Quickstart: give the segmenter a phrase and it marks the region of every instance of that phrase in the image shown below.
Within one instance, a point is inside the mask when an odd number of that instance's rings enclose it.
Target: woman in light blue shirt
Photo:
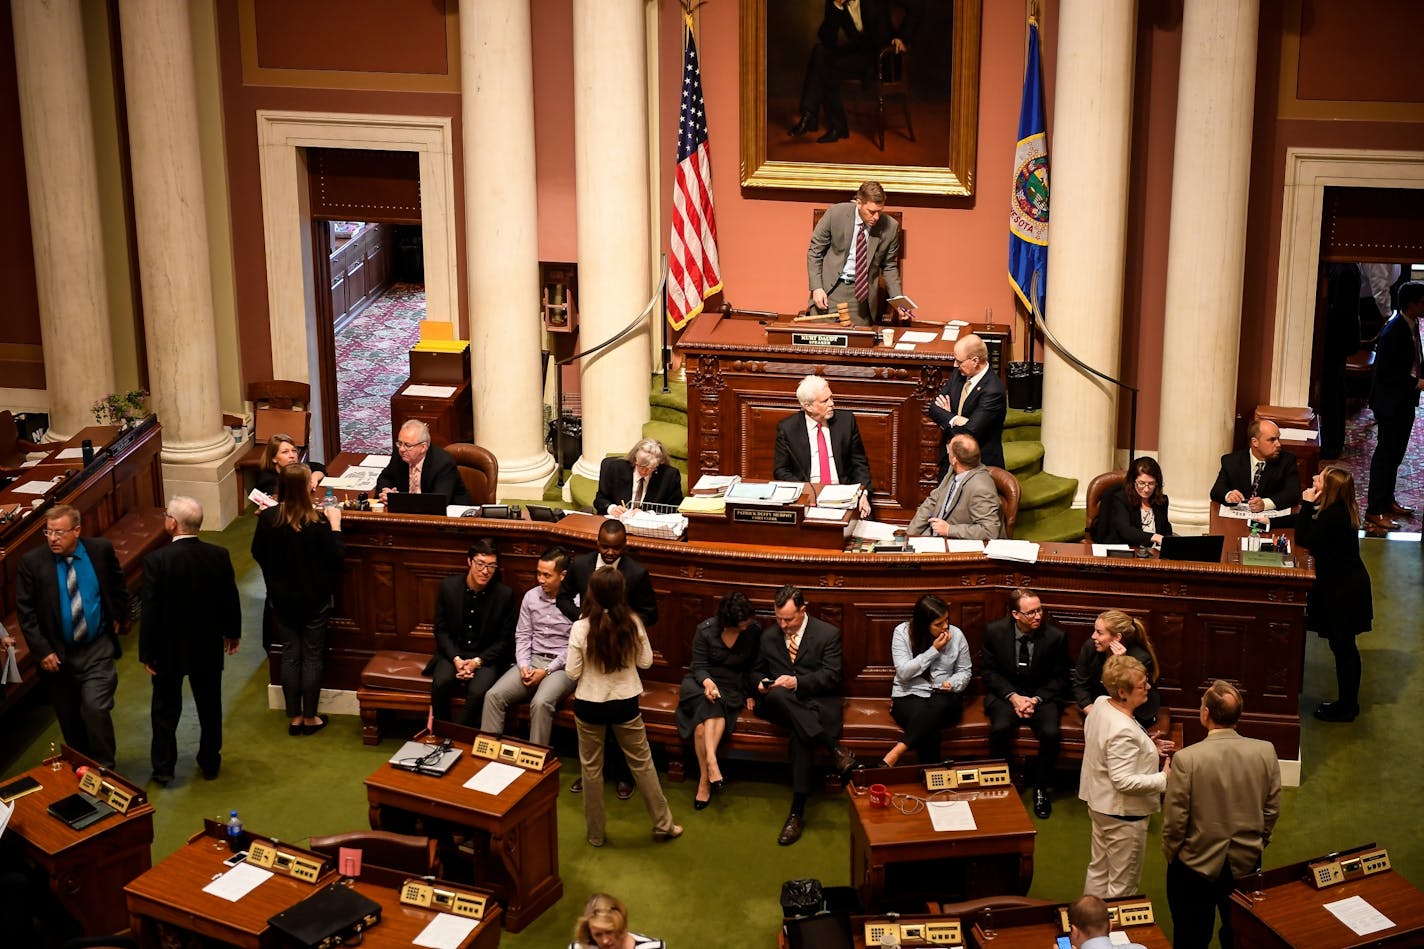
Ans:
[[[892,660],[896,671],[892,691],[892,716],[904,731],[900,739],[884,757],[884,766],[893,766],[908,748],[914,748],[921,765],[940,761],[941,730],[958,724],[962,714],[961,694],[968,685],[972,672],[969,646],[962,631],[949,623],[949,608],[939,596],[927,593],[916,602],[910,621],[897,626],[892,635]]]

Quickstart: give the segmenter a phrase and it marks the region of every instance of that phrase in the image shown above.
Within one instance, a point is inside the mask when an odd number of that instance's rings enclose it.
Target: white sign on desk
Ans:
[[[458,916],[448,913],[438,913],[413,940],[413,945],[433,949],[458,949],[479,924],[478,920]]]
[[[490,762],[463,784],[465,788],[497,796],[510,786],[520,775],[525,773],[524,769],[498,762]]]
[[[422,384],[413,384],[408,386],[402,394],[409,396],[436,398],[448,398],[456,392],[456,386],[442,386]]]
[[[205,886],[202,891],[229,901],[236,902],[274,875],[271,871],[246,863],[240,863]]]

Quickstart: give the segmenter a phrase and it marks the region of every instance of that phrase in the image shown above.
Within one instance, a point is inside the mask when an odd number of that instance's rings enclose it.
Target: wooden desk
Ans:
[[[13,813],[0,847],[18,847],[26,857],[47,870],[51,891],[67,912],[74,916],[88,936],[118,933],[129,925],[124,896],[124,885],[150,868],[154,809],[138,787],[119,780],[137,795],[126,814],[112,814],[82,830],[75,830],[46,812],[50,804],[79,790],[75,768],[83,764],[97,769],[97,764],[65,746],[61,752],[62,769],[53,772],[47,762],[24,773],[42,784],[42,788],[15,801]]]
[[[1369,946],[1424,946],[1424,894],[1400,874],[1392,870],[1318,890],[1306,880],[1306,861],[1252,875],[1240,880],[1231,898],[1231,918],[1238,949],[1280,949],[1287,946],[1308,949],[1342,949]],[[1323,906],[1356,896],[1364,899],[1395,924],[1393,928],[1359,937]]]
[[[928,407],[954,368],[953,343],[940,339],[943,323],[921,323],[895,328],[896,338],[907,329],[936,333],[935,342],[917,344],[913,353],[880,346],[862,349],[835,349],[769,344],[764,322],[774,322],[778,317],[736,316],[709,311],[694,321],[677,345],[687,358],[688,476],[691,484],[704,474],[737,473],[748,478],[772,478],[776,423],[799,409],[794,390],[804,375],[821,372],[833,388],[837,407],[855,414],[871,469],[876,518],[906,524],[919,504],[936,487],[942,432],[928,416]],[[964,329],[991,337],[991,345],[1004,337],[1008,327],[972,324]]]
[[[433,910],[401,903],[399,897],[400,875],[377,871],[365,873],[353,883],[355,890],[383,906],[380,923],[365,932],[361,949],[405,949],[415,944],[414,940],[439,913]],[[502,909],[491,900],[482,919],[468,937],[460,943],[458,949],[496,949],[501,938],[503,914]]]
[[[873,808],[868,794],[858,794],[853,783],[845,788],[851,811],[850,881],[858,890],[863,910],[873,912],[924,904],[926,898],[973,898],[1005,893],[1026,894],[1032,881],[1035,828],[1013,786],[940,793],[935,800],[969,800],[977,830],[939,832],[933,829],[928,806],[908,815],[895,808]],[[923,781],[887,784],[890,793],[927,797]],[[942,872],[951,863],[965,875],[962,891],[953,893],[952,876]],[[910,882],[916,879],[933,881],[929,891],[916,891]]]
[[[399,426],[412,419],[423,421],[429,426],[432,443],[442,446],[455,442],[474,442],[471,386],[468,379],[457,383],[422,382],[414,379],[407,379],[390,398],[393,445]],[[444,385],[455,390],[451,395],[443,397],[412,395],[406,391],[413,385]]]
[[[978,923],[968,929],[967,943],[975,949],[1048,949],[1054,945],[1057,937],[1064,934],[1057,917],[1058,907],[994,910],[994,928],[997,935],[991,938],[986,936]],[[1130,940],[1149,949],[1171,949],[1171,943],[1159,927],[1155,924],[1121,927]],[[1053,919],[1033,922],[1016,922],[1019,918],[1041,912],[1045,909],[1053,911]]]
[[[525,771],[498,797],[464,788],[463,784],[490,763],[471,754],[471,741],[461,739],[460,733],[472,734],[472,730],[437,722],[436,733],[451,736],[465,752],[451,770],[441,777],[423,776],[384,764],[366,779],[371,827],[381,830],[395,811],[436,819],[473,830],[482,852],[476,855],[492,876],[478,883],[492,888],[505,906],[506,927],[513,933],[522,929],[563,896],[563,884],[559,874],[556,806],[558,791],[559,760],[551,755],[542,772]]]

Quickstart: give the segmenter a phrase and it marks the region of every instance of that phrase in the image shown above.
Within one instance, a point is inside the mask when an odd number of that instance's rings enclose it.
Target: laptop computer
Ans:
[[[386,509],[391,513],[400,514],[445,515],[449,502],[449,495],[441,493],[423,493],[393,492],[387,496]]]
[[[1169,535],[1162,538],[1160,559],[1164,560],[1215,563],[1221,562],[1225,539],[1224,535]]]
[[[392,766],[399,769],[434,776],[444,775],[462,755],[462,748],[428,744],[408,740],[388,761]]]

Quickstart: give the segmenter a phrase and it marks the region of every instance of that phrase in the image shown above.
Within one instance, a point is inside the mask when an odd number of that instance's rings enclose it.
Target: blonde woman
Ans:
[[[1071,685],[1074,701],[1086,717],[1093,710],[1095,700],[1106,693],[1101,680],[1105,662],[1113,655],[1129,655],[1137,659],[1146,669],[1149,683],[1155,686],[1157,675],[1156,654],[1142,621],[1118,610],[1107,610],[1097,617],[1091,637],[1083,646],[1071,675]],[[1159,695],[1154,690],[1136,711],[1136,719],[1145,729],[1155,727],[1160,705]]]
[[[628,912],[621,900],[603,893],[595,893],[588,900],[575,928],[574,940],[568,949],[665,949],[665,942],[628,931]]]

